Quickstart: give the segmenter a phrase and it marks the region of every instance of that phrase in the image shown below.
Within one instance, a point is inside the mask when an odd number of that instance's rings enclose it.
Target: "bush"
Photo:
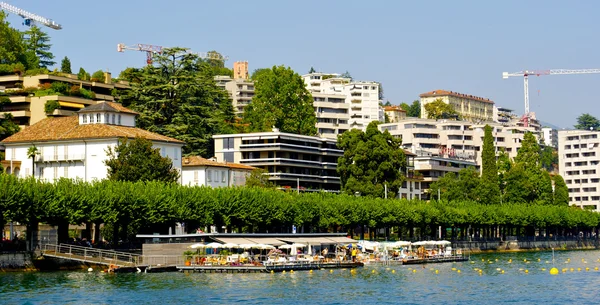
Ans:
[[[60,105],[58,101],[54,100],[50,100],[46,102],[44,106],[44,109],[46,113],[53,113],[54,111],[55,110],[60,108]]]
[[[91,81],[98,82],[104,82],[104,72],[101,70],[97,70],[99,71],[94,72],[91,77]]]
[[[59,93],[66,95],[69,91],[69,86],[67,83],[61,82],[55,82],[51,84],[51,89],[56,92]]]
[[[24,76],[34,76],[44,74],[49,74],[49,70],[45,68],[35,68],[37,69],[32,69],[25,71]]]
[[[22,75],[25,70],[25,66],[21,63],[18,63],[14,64],[0,64],[0,76],[7,75]]]

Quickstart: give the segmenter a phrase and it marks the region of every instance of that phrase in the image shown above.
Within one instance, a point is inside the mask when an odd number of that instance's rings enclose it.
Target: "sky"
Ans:
[[[394,104],[414,101],[422,93],[438,89],[448,90],[492,99],[498,106],[514,109],[520,115],[524,110],[522,78],[502,79],[502,73],[529,70],[600,68],[598,60],[600,18],[596,16],[600,8],[600,1],[505,0],[501,1],[386,1],[322,0],[282,1],[278,0],[230,1],[155,1],[2,0],[18,7],[54,20],[63,26],[62,30],[45,29],[51,36],[58,67],[62,58],[68,55],[75,73],[82,66],[90,73],[100,69],[112,72],[114,76],[127,67],[142,67],[145,63],[145,53],[135,51],[117,52],[117,43],[132,45],[143,43],[169,47],[180,46],[199,52],[216,50],[230,58],[225,64],[231,68],[235,61],[248,61],[250,70],[281,65],[289,66],[302,76],[313,67],[319,72],[338,73],[349,71],[355,80],[370,80],[382,83],[385,99]],[[587,113],[600,117],[596,87],[600,81],[600,74],[551,76],[530,77],[530,107],[540,120],[565,128],[572,128],[580,114]],[[8,19],[15,28],[25,29],[19,16],[10,15]]]

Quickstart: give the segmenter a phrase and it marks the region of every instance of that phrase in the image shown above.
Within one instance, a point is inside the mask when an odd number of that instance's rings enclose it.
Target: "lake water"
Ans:
[[[228,304],[233,303],[258,304],[475,304],[513,303],[519,304],[597,304],[600,285],[600,272],[594,269],[600,266],[600,251],[560,251],[555,253],[555,266],[562,272],[558,275],[551,276],[548,271],[552,266],[552,252],[489,254],[472,255],[472,262],[433,264],[423,266],[368,266],[354,270],[340,270],[299,271],[292,273],[225,274],[175,273],[147,274],[108,274],[95,271],[90,273],[83,271],[23,273],[0,273],[0,304]]]

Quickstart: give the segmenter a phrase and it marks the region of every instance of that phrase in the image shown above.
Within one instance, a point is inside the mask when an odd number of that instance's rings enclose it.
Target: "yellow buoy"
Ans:
[[[474,264],[474,261],[470,261],[471,264]]]
[[[313,270],[310,270],[309,273],[313,273]]]
[[[294,271],[295,270],[291,270],[290,273],[293,273]]]
[[[542,260],[539,258],[536,260],[539,262]]]
[[[375,273],[377,271],[373,270],[372,269],[372,273]]]
[[[506,272],[503,270],[502,269],[501,274],[504,274]]]
[[[525,262],[527,262],[527,259],[522,260]]]
[[[283,269],[282,273],[286,273],[285,269],[284,271]]]
[[[597,271],[600,269],[597,267],[595,267],[594,270]]]
[[[550,270],[550,274],[553,275],[557,275],[559,272],[557,268],[551,268]]]
[[[417,272],[416,269],[413,269],[412,272],[415,273]]]
[[[461,270],[457,270],[457,273],[461,273]]]
[[[587,268],[584,270],[589,271],[589,267],[585,267]]]
[[[570,271],[573,272],[574,270],[574,268],[570,268]]]
[[[523,272],[528,273],[529,273],[529,271],[527,269]]]
[[[435,273],[438,274],[439,274],[439,270],[435,270]]]
[[[581,268],[577,268],[577,271],[580,272],[581,270]]]
[[[484,259],[482,257],[482,262],[484,262]]]
[[[392,273],[395,273],[395,270],[392,270]]]
[[[271,273],[274,273],[274,270],[271,270]]]
[[[331,273],[335,272],[331,269],[330,272]]]
[[[451,268],[452,271],[456,271],[457,269],[453,267],[454,268]]]

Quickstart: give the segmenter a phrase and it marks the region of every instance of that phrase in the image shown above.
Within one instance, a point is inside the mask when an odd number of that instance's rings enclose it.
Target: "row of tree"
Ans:
[[[227,227],[228,231],[245,232],[289,232],[293,224],[307,232],[350,232],[358,227],[375,228],[401,227],[407,229],[415,227],[426,233],[431,226],[485,228],[495,226],[501,226],[526,230],[536,229],[560,230],[565,229],[594,230],[600,225],[600,214],[565,206],[519,204],[485,205],[471,201],[435,202],[411,201],[325,193],[314,193],[300,194],[261,188],[225,188],[189,187],[158,182],[124,182],[107,180],[91,183],[62,179],[53,184],[33,179],[19,179],[3,173],[0,177],[0,187],[3,191],[0,196],[0,224],[10,220],[27,224],[31,228],[35,228],[38,221],[59,226],[59,238],[63,239],[68,236],[65,229],[68,224],[105,224],[114,230],[106,237],[110,240],[127,239],[137,233],[167,232],[176,222],[185,223],[188,232],[197,228],[214,225],[218,228]]]

